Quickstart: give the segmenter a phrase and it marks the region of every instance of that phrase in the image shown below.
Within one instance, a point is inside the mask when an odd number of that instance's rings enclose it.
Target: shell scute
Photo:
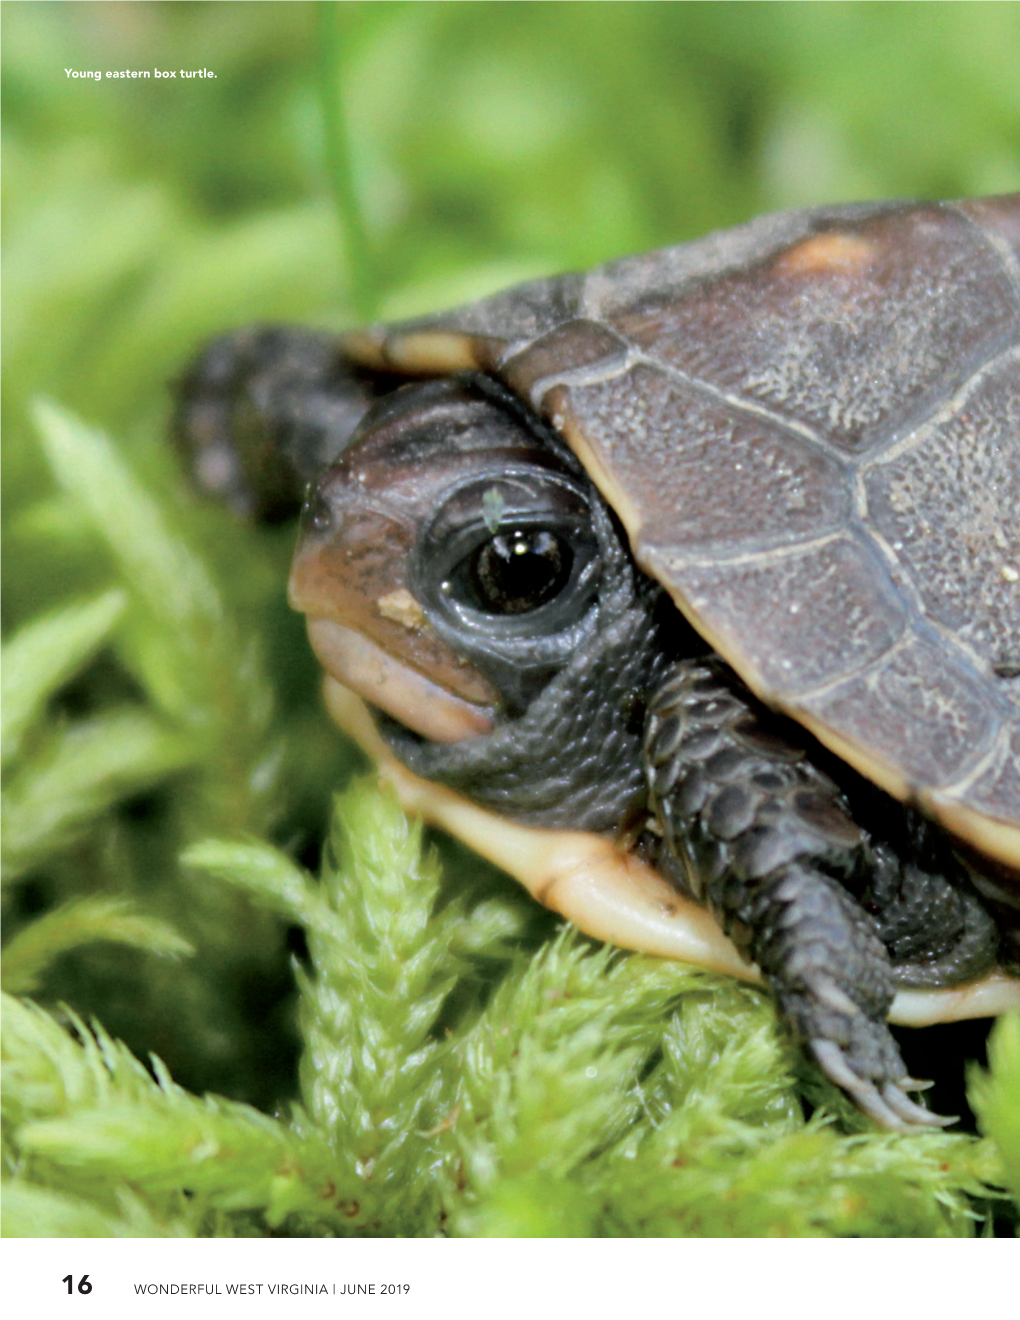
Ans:
[[[986,238],[998,252],[1006,269],[1012,277],[1013,286],[1020,301],[1020,211],[1015,194],[966,200],[957,204],[957,209],[977,225]]]
[[[1020,819],[1020,728],[1011,730],[1005,727],[1000,737],[1000,744],[989,768],[978,777],[968,790],[968,799],[977,808],[982,809],[990,816],[1004,820]]]
[[[695,285],[681,294],[653,293],[614,314],[610,324],[654,360],[766,409],[796,427],[810,427],[819,438],[846,455],[862,454],[926,411],[966,378],[970,368],[1020,327],[1017,304],[1001,278],[1001,259],[961,216],[935,205],[886,214],[853,224],[844,220],[756,264]]]
[[[531,343],[501,365],[501,374],[512,389],[529,398],[535,387],[551,377],[559,377],[569,373],[578,373],[590,368],[605,372],[621,367],[628,353],[628,346],[621,338],[597,322],[578,318],[555,328]]]
[[[948,411],[919,432],[914,443],[900,448],[865,471],[864,479],[869,521],[886,542],[915,591],[925,614],[962,643],[987,670],[1020,664],[1020,390],[1020,352],[1013,351],[979,374]]]
[[[627,525],[640,555],[644,547],[660,544],[689,551],[694,557],[728,555],[749,549],[818,537],[843,525],[848,515],[852,493],[839,461],[771,421],[750,414],[693,385],[672,379],[656,368],[641,363],[609,381],[569,387],[569,407],[574,427],[638,510],[639,526]]]
[[[1002,711],[980,674],[927,637],[909,636],[868,670],[835,687],[798,703],[800,709],[850,737],[868,758],[897,768],[906,781],[907,795],[924,785],[948,791],[965,779],[989,753],[1001,723]],[[882,782],[880,772],[870,776]]]
[[[736,270],[741,270],[783,252],[800,241],[810,237],[833,218],[852,223],[887,214],[903,207],[896,203],[866,203],[834,208],[780,212],[758,217],[734,228],[711,233],[686,243],[610,262],[587,273],[583,288],[583,306],[586,317],[607,321],[647,297],[662,297],[669,301],[687,292],[693,284],[709,281]]]
[[[684,601],[699,619],[707,616],[713,641],[742,672],[755,676],[755,685],[765,697],[791,701],[812,690],[847,677],[876,662],[897,643],[906,626],[902,604],[890,580],[868,546],[853,538],[842,536],[820,545],[814,544],[787,553],[761,556],[742,562],[687,568],[684,574]],[[674,572],[665,553],[655,559],[657,574],[670,581]]]

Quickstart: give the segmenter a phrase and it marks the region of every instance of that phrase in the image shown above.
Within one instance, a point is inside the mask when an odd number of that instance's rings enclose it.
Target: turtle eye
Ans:
[[[592,498],[575,476],[535,464],[506,463],[499,474],[471,478],[451,489],[421,533],[411,561],[410,586],[435,631],[467,662],[476,666],[499,691],[505,712],[520,714],[555,673],[584,645],[597,615],[603,563],[600,542],[594,527]]]
[[[574,556],[567,541],[550,530],[539,528],[517,528],[496,535],[479,546],[467,562],[462,584],[474,598],[471,604],[488,614],[524,614],[543,606],[558,596],[570,579]]]
[[[572,478],[536,467],[489,478],[474,478],[453,490],[423,533],[416,557],[414,573],[415,594],[426,606],[431,600],[438,609],[437,626],[445,619],[455,629],[494,641],[512,636],[549,638],[573,627],[590,607],[597,586],[600,564],[598,545],[591,524],[591,505]]]

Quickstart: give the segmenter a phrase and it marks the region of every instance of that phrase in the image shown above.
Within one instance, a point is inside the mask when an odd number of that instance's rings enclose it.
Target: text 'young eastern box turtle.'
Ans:
[[[940,1121],[918,1105],[887,1020],[915,1023],[989,1014],[1020,1003],[1020,834],[1020,195],[957,203],[865,205],[793,212],[576,275],[533,282],[451,313],[341,338],[281,328],[245,330],[212,343],[184,382],[177,429],[202,482],[242,510],[277,518],[305,503],[289,590],[326,672],[329,704],[417,805],[518,875],[538,897],[601,938],[763,980],[821,1068],[879,1122],[895,1128]]]

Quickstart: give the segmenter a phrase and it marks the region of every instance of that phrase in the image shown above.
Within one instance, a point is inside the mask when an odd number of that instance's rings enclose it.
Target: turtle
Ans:
[[[199,354],[181,379],[174,433],[202,485],[242,513],[274,522],[301,512],[289,592],[325,672],[327,706],[397,784],[407,805],[443,823],[522,879],[537,897],[600,938],[764,982],[806,1053],[876,1123],[900,1131],[947,1122],[920,1104],[889,1025],[993,1014],[1020,1005],[1020,193],[960,202],[887,202],[792,210],[588,271],[532,281],[448,312],[340,335],[269,324],[223,334]]]

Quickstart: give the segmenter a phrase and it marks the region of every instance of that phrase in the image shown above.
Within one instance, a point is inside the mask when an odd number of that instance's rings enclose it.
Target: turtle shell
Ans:
[[[627,529],[637,562],[666,586],[679,608],[761,698],[798,720],[832,750],[897,798],[917,805],[963,842],[1002,866],[1008,885],[1020,875],[1020,195],[957,203],[861,205],[778,214],[698,241],[560,278],[536,281],[446,314],[347,337],[346,350],[366,366],[428,376],[473,367],[498,375],[565,436]]]

